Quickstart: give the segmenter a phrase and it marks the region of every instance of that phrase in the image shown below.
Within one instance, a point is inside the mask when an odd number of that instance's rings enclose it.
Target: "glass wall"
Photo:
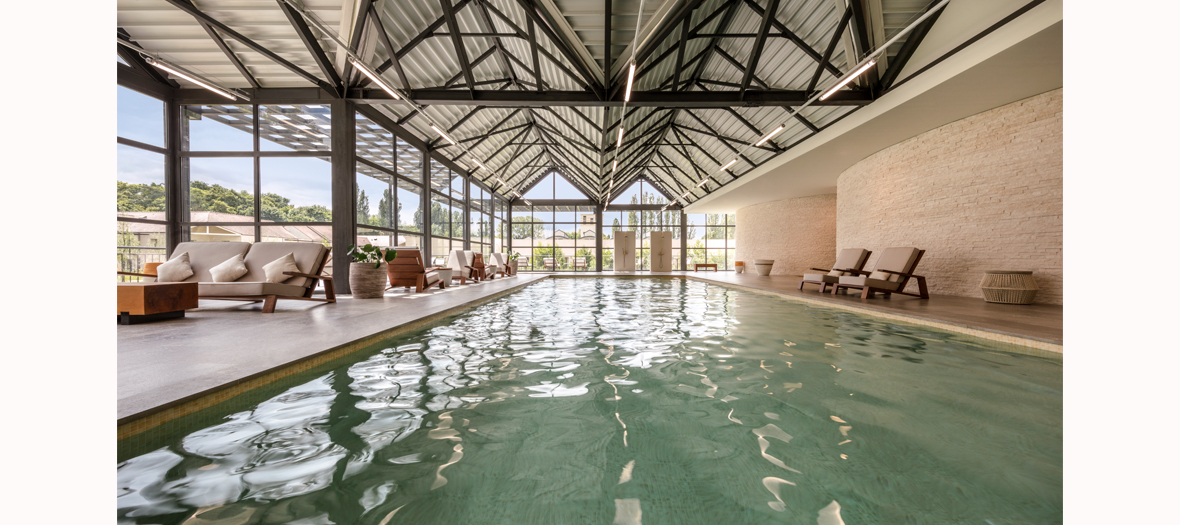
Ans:
[[[545,271],[592,271],[596,266],[595,249],[597,242],[595,235],[596,208],[587,196],[581,192],[563,176],[555,172],[547,175],[533,186],[525,195],[527,199],[540,201],[532,205],[518,204],[513,206],[511,234],[513,251],[521,253],[519,265],[520,270]]]
[[[692,264],[708,263],[717,264],[719,270],[732,270],[736,245],[736,214],[687,214],[687,259],[688,269],[692,268]]]
[[[165,177],[165,109],[162,101],[118,85],[117,90],[117,237],[117,271],[143,273],[148,263],[164,262],[166,255],[167,235]],[[140,277],[118,276],[119,281],[139,281]]]
[[[421,164],[421,152],[400,140],[362,115],[356,114],[357,155],[356,178],[357,242],[384,247],[398,246],[422,247],[422,209]]]
[[[432,260],[435,265],[447,265],[450,251],[464,249],[464,241],[466,221],[464,217],[464,202],[466,179],[435,160],[430,160],[430,213],[432,241],[431,246]]]

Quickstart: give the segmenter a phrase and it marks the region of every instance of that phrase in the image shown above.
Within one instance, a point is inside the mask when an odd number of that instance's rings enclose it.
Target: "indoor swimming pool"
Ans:
[[[549,278],[454,316],[119,442],[117,511],[119,523],[225,524],[554,524],[921,523],[1038,524],[1062,522],[1062,360],[1022,354],[1013,346],[681,278]]]

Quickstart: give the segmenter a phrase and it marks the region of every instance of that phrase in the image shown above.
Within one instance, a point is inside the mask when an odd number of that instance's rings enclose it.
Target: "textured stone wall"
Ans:
[[[828,267],[835,262],[837,229],[836,213],[837,199],[835,194],[826,194],[764,203],[742,208],[737,211],[736,260],[745,262],[749,273],[754,273],[753,259],[774,259],[771,275],[800,275],[810,267]]]
[[[1063,303],[1063,90],[1057,89],[951,123],[878,152],[844,171],[838,179],[837,248],[862,247],[875,251],[866,268],[872,268],[882,249],[893,246],[913,246],[927,250],[917,272],[928,277],[931,293],[981,297],[978,286],[986,269],[1032,270],[1041,288],[1035,302],[1051,304]],[[750,233],[742,227],[739,238]],[[739,227],[744,220],[739,210]]]

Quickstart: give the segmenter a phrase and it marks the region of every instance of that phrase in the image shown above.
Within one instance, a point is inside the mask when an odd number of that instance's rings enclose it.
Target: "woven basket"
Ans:
[[[1032,304],[1039,288],[1031,271],[986,271],[980,286],[985,302],[1007,304]]]

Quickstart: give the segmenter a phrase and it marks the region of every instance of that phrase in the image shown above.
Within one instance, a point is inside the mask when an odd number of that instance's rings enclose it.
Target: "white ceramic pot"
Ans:
[[[447,286],[451,285],[453,269],[449,268],[444,268],[436,270],[439,274],[440,280]]]
[[[734,270],[735,274],[739,274],[744,273],[745,269],[745,264],[740,264],[742,265],[736,265],[734,266]]]
[[[754,262],[755,270],[759,276],[767,276],[770,274],[774,261],[775,260],[760,259],[756,259],[752,262]]]
[[[352,262],[349,268],[349,283],[353,299],[370,299],[383,297],[387,281],[387,269],[385,263],[381,263],[378,268],[374,268],[373,263],[360,263]]]

